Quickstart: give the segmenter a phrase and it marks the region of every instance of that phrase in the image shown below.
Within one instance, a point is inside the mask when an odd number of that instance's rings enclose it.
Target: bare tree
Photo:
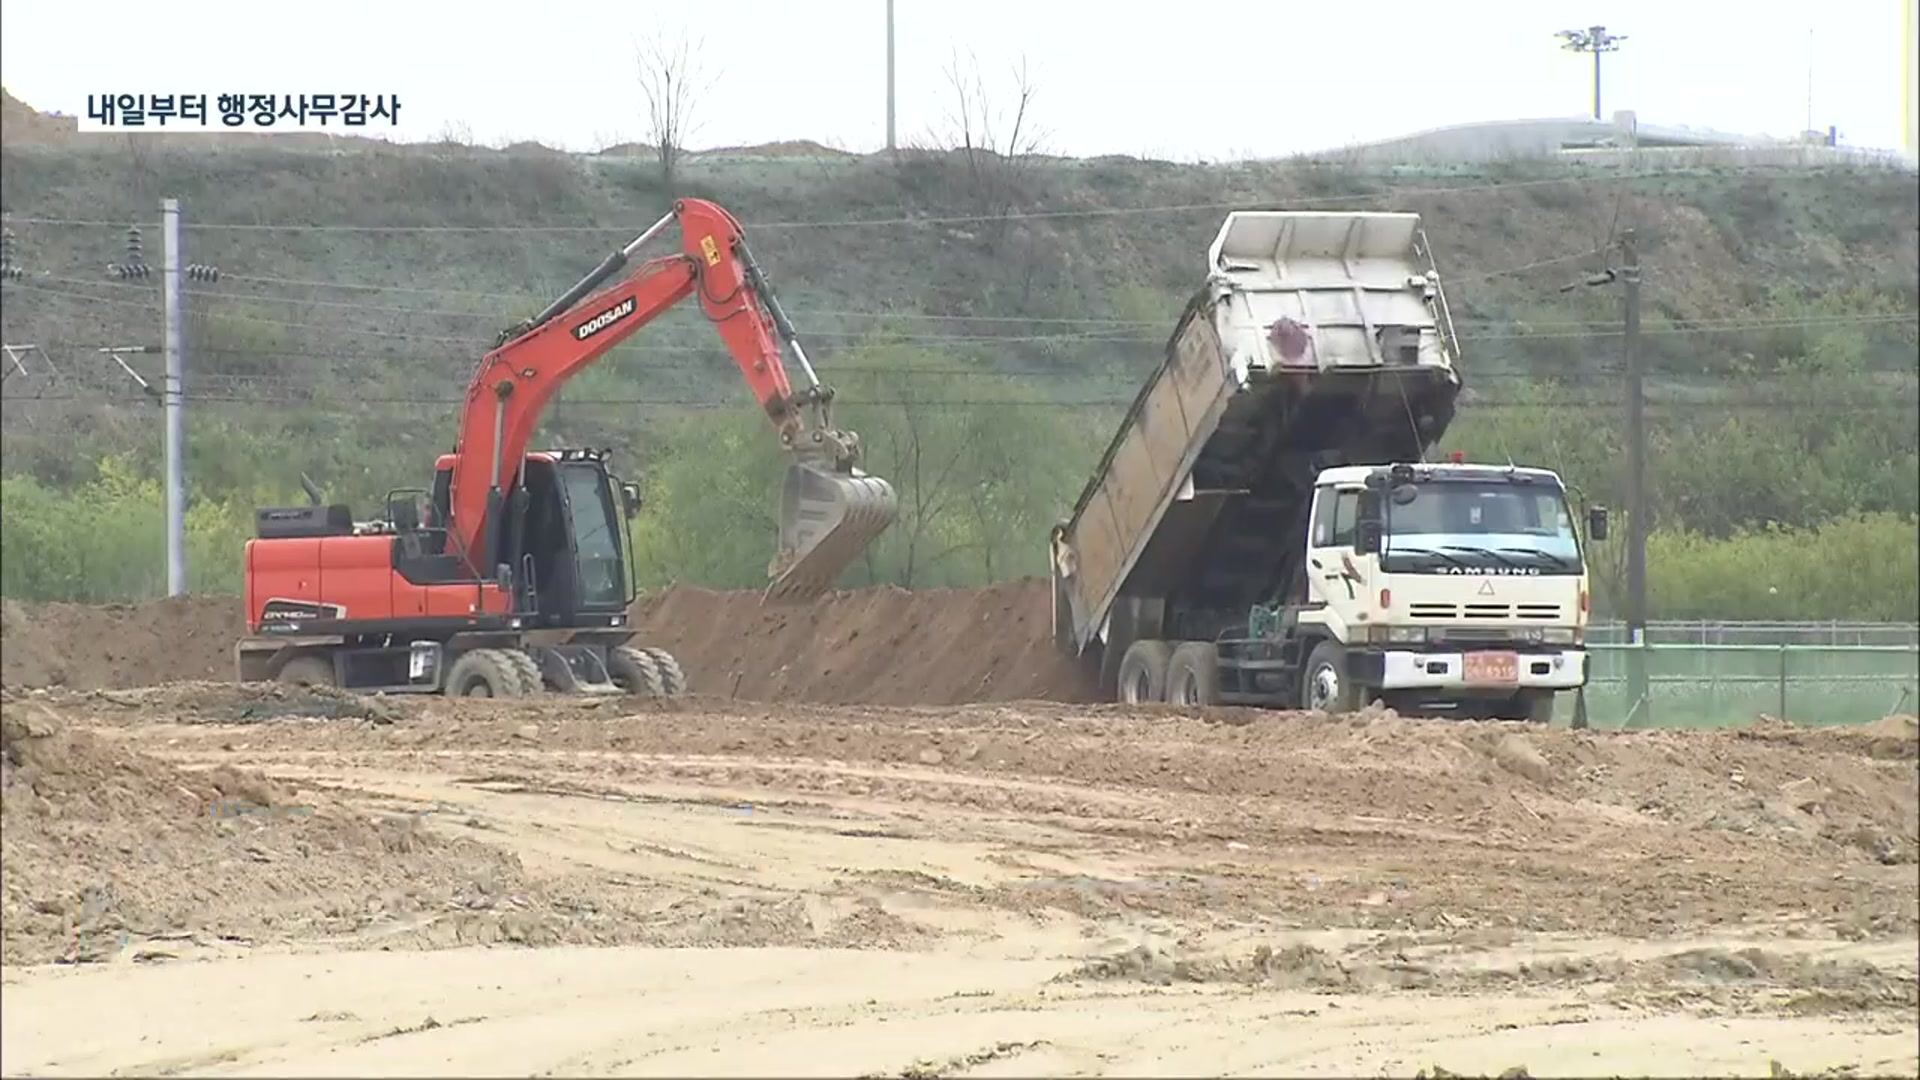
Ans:
[[[1023,56],[1011,66],[1009,89],[999,96],[989,91],[978,60],[970,52],[964,60],[956,50],[945,71],[950,93],[945,130],[935,136],[933,149],[959,154],[968,193],[981,213],[1002,217],[1011,214],[1027,193],[1028,181],[1044,142],[1044,134],[1037,124],[1033,107],[1038,87]]]
[[[657,33],[646,45],[636,47],[638,72],[645,103],[646,140],[654,149],[662,183],[671,195],[677,181],[681,157],[698,124],[695,114],[700,96],[713,85],[699,68],[698,43],[690,43],[684,34],[671,37]]]

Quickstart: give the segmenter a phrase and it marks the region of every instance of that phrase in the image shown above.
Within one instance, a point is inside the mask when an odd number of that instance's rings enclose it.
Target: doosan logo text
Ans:
[[[577,340],[584,340],[600,332],[617,322],[631,315],[635,309],[635,300],[630,297],[579,326],[573,331]]]

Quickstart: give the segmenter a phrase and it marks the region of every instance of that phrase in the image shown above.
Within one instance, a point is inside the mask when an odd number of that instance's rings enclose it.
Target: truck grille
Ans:
[[[1555,620],[1561,616],[1561,607],[1555,604],[1522,604],[1517,606],[1491,603],[1474,603],[1462,605],[1439,603],[1415,603],[1410,606],[1410,616],[1417,620],[1447,620],[1460,618],[1482,620],[1516,618],[1530,620]]]

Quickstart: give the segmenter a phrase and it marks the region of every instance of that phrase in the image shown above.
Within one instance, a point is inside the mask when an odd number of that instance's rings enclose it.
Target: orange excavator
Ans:
[[[248,634],[235,649],[239,679],[374,691],[505,697],[554,692],[675,696],[688,690],[687,675],[669,652],[635,643],[627,611],[634,597],[627,559],[641,492],[610,473],[604,450],[528,451],[542,412],[568,380],[681,300],[696,294],[790,457],[765,600],[800,601],[822,595],[895,518],[898,501],[890,484],[859,469],[860,439],[832,424],[833,391],[822,385],[732,215],[710,202],[684,198],[665,216],[532,318],[502,333],[470,378],[454,451],[438,459],[433,488],[390,491],[384,519],[357,523],[347,505],[325,504],[318,488],[303,477],[310,506],[260,508],[244,557]],[[677,221],[683,250],[646,261],[605,289],[644,245]],[[783,346],[793,350],[807,381],[796,391],[783,364]]]

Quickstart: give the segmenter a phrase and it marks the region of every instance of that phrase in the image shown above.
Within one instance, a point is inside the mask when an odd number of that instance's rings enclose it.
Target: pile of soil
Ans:
[[[1049,584],[1031,580],[975,590],[874,588],[833,593],[809,605],[761,605],[761,593],[678,587],[642,599],[633,613],[644,643],[669,649],[680,661],[697,693],[754,700],[854,704],[937,705],[1029,699],[1076,703],[1097,700],[1088,674],[1052,646]],[[0,686],[120,689],[180,682],[227,681],[233,678],[232,646],[245,632],[242,605],[231,597],[192,597],[105,606],[0,601]]]
[[[520,896],[528,884],[516,857],[487,845],[431,835],[413,815],[371,816],[346,810],[330,799],[229,767],[189,772],[72,725],[43,701],[7,694],[0,720],[0,859],[5,963],[94,962],[113,958],[162,959],[197,946],[352,934],[379,928],[419,937],[451,912],[466,916],[457,936],[477,940],[524,939],[540,931],[543,913]],[[484,930],[473,926],[475,914],[491,916]]]
[[[232,764],[192,770],[137,750],[113,731],[86,727],[84,709],[108,696],[0,693],[0,962],[12,964],[170,961],[259,944],[324,940],[339,944],[418,949],[476,945],[805,945],[851,948],[897,948],[923,935],[897,918],[864,901],[834,918],[814,918],[802,897],[750,904],[717,895],[689,896],[629,875],[531,875],[514,853],[488,839],[484,822],[354,807],[327,790],[308,790]],[[136,692],[113,705],[114,720],[172,692],[175,719],[190,720],[196,698],[226,721],[246,712],[259,723],[312,716],[335,721],[325,727],[380,730],[394,715],[340,724],[338,693],[184,685],[173,690]]]
[[[680,586],[644,599],[634,614],[645,644],[666,648],[677,657],[698,694],[766,701],[892,705],[937,705],[1024,700],[1076,703],[1097,701],[1089,672],[1056,651],[1052,640],[1050,583],[1034,579],[974,590],[876,588],[833,593],[807,606],[762,605],[759,592],[720,592]]]
[[[242,604],[233,598],[180,597],[135,604],[93,605],[0,601],[0,684],[9,687],[65,686],[80,689],[137,687],[179,681],[232,680],[234,644],[245,631]]]

